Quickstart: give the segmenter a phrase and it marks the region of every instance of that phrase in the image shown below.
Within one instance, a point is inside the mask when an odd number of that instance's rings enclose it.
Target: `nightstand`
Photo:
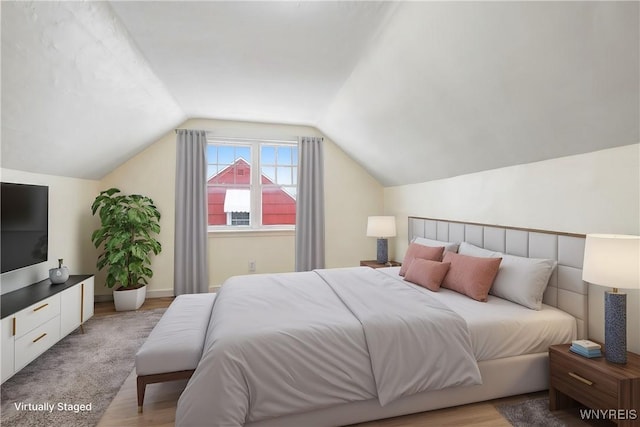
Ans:
[[[627,364],[615,364],[606,361],[604,357],[589,359],[573,353],[569,351],[570,344],[550,346],[549,351],[550,373],[549,396],[549,409],[552,411],[572,406],[576,401],[592,409],[601,410],[616,410],[615,415],[619,420],[611,419],[622,427],[640,426],[640,355],[633,353],[627,353]]]
[[[383,264],[379,263],[375,260],[361,260],[360,262],[360,266],[364,266],[376,269],[378,268],[389,267],[395,267],[403,265],[400,262],[392,261],[387,262],[389,263]]]

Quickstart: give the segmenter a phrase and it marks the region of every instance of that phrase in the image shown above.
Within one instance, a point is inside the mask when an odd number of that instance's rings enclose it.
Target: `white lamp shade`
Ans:
[[[640,289],[640,236],[603,234],[587,234],[585,245],[583,272],[582,280],[595,284],[614,288],[633,289]]]
[[[384,238],[396,236],[396,222],[394,216],[368,216],[367,232],[366,236],[373,237]]]

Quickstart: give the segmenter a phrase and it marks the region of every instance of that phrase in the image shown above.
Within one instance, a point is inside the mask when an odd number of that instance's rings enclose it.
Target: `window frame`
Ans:
[[[208,232],[245,232],[268,231],[295,231],[295,225],[286,224],[272,225],[262,225],[262,211],[261,154],[261,148],[263,145],[268,146],[287,146],[298,149],[298,163],[295,167],[299,167],[299,145],[298,140],[284,139],[266,139],[211,137],[207,137],[207,146],[212,145],[232,145],[250,146],[250,182],[249,186],[250,192],[250,225],[208,225]],[[298,183],[296,177],[296,200]],[[232,184],[226,188],[235,188]],[[207,157],[207,165],[210,164]],[[207,178],[207,188],[209,187]]]

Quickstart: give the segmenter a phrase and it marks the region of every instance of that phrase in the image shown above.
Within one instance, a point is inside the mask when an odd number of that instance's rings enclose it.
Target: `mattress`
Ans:
[[[375,270],[381,273],[395,278],[419,290],[430,294],[459,315],[466,321],[471,337],[473,351],[477,361],[496,359],[535,353],[546,352],[550,345],[572,342],[577,336],[576,321],[574,317],[556,308],[543,304],[542,310],[536,311],[492,295],[488,296],[488,301],[480,302],[448,289],[441,288],[438,292],[433,292],[406,281],[398,274],[401,267],[390,267]]]

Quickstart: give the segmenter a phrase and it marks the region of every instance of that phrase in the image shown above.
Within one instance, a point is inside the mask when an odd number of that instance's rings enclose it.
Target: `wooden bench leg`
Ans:
[[[142,413],[143,411],[143,405],[144,397],[146,389],[146,383],[144,380],[144,376],[138,376],[137,379],[137,391],[138,409],[138,413]]]
[[[137,376],[137,389],[138,409],[138,413],[143,413],[143,402],[147,384],[172,381],[184,379],[188,379],[191,377],[195,370],[187,370],[183,371],[169,372],[166,373]]]

